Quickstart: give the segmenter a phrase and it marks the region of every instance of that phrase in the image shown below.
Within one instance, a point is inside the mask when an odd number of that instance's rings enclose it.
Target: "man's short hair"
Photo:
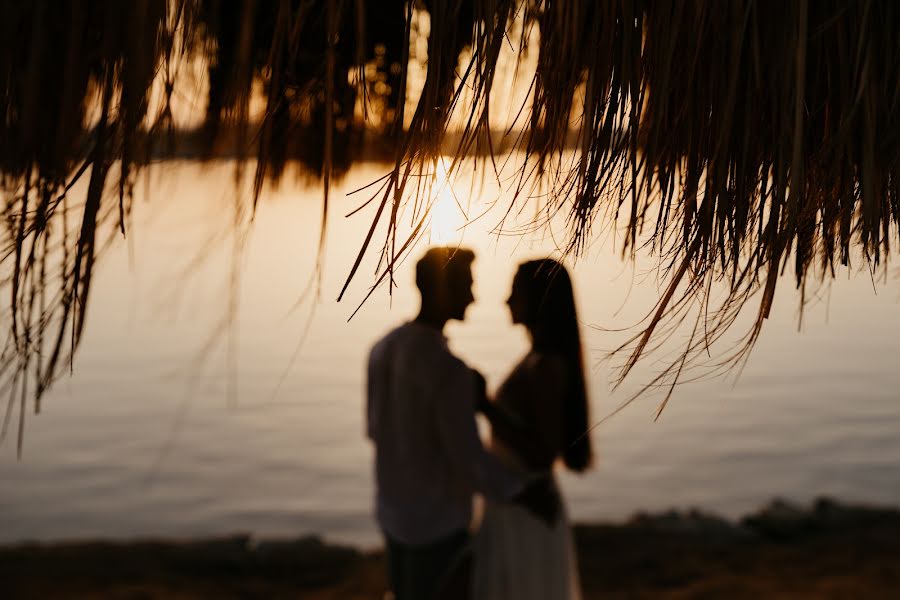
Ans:
[[[439,289],[445,287],[439,284],[446,283],[456,275],[469,268],[475,257],[474,251],[465,248],[453,247],[431,247],[416,264],[416,284],[423,296],[434,293]]]

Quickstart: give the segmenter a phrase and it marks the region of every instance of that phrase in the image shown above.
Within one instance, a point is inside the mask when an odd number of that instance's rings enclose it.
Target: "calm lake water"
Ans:
[[[266,536],[294,536],[314,532],[335,540],[370,545],[379,541],[372,517],[372,449],[363,436],[364,361],[370,344],[391,327],[414,315],[416,303],[409,260],[398,273],[394,297],[380,289],[350,322],[346,321],[372,284],[376,255],[367,260],[342,303],[335,301],[374,211],[370,208],[349,219],[342,217],[362,200],[344,194],[382,175],[384,166],[364,166],[353,171],[332,199],[324,274],[318,302],[298,301],[313,271],[321,215],[320,192],[287,181],[264,194],[241,258],[239,315],[234,329],[221,329],[229,298],[232,169],[227,163],[203,168],[187,162],[155,168],[149,197],[138,185],[134,233],[104,257],[93,289],[87,331],[71,377],[62,378],[44,400],[41,415],[27,415],[23,459],[17,461],[14,430],[0,449],[0,541],[207,535],[240,531]],[[640,510],[697,507],[736,517],[778,496],[805,502],[825,493],[848,501],[900,504],[900,290],[896,274],[876,285],[866,272],[852,276],[844,272],[827,295],[806,310],[801,333],[797,331],[798,298],[789,276],[782,281],[776,307],[739,381],[721,379],[680,387],[659,420],[652,419],[662,394],[644,396],[594,430],[598,467],[583,477],[563,476],[564,489],[575,520],[619,520]],[[599,240],[573,268],[581,312],[594,420],[607,415],[653,374],[659,363],[647,360],[621,389],[611,393],[612,364],[600,360],[623,336],[598,329],[628,327],[647,311],[660,293],[648,259],[640,259],[634,268],[620,259],[609,237]],[[476,300],[465,322],[447,328],[452,347],[496,386],[528,347],[524,332],[511,326],[504,304],[516,263],[552,252],[552,235],[488,236],[501,211],[494,210],[466,231],[462,241],[476,251]],[[444,204],[435,238],[454,239],[455,208]],[[488,188],[474,204],[497,199]]]

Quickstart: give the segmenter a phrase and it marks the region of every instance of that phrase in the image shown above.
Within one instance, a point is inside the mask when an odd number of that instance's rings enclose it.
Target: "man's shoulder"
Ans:
[[[449,360],[455,362],[461,362],[449,349],[442,333],[417,323],[411,321],[402,324],[391,330],[375,343],[370,352],[370,359],[392,355],[401,354],[415,357],[417,363],[424,365],[433,362],[443,362]]]
[[[403,326],[402,325],[392,329],[377,340],[372,346],[369,353],[370,362],[384,355],[393,344],[393,342],[398,336]]]
[[[422,327],[412,322],[406,322],[395,327],[389,331],[373,344],[370,355],[375,356],[396,351],[402,348],[416,348],[421,351],[430,346],[435,346],[434,340],[426,332],[422,331]]]
[[[410,322],[404,322],[388,331],[373,345],[373,349],[380,347],[384,347],[398,342],[402,342],[409,338],[413,332],[411,331]]]

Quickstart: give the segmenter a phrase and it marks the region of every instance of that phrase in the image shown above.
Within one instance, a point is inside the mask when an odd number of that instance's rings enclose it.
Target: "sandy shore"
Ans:
[[[585,524],[575,527],[584,598],[900,598],[900,510],[846,505],[822,499],[812,506],[801,508],[778,501],[736,523],[698,512],[639,515],[623,524]],[[0,548],[0,595],[4,598],[260,598],[359,599],[381,598],[385,588],[383,554],[325,543],[316,537],[258,541],[240,535],[223,538],[188,541],[87,542],[50,544],[20,544]]]

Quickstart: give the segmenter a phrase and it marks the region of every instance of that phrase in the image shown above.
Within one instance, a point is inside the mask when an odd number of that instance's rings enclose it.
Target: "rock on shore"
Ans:
[[[895,598],[900,591],[900,510],[853,506],[821,498],[809,508],[778,501],[735,523],[700,511],[639,514],[624,524],[577,525],[575,534],[585,598]],[[192,541],[87,542],[48,544],[20,544],[0,549],[0,597],[15,598],[306,598],[311,600],[381,598],[385,589],[383,556],[380,552],[366,553],[350,547],[327,544],[315,537],[256,541],[244,534],[224,538]]]

